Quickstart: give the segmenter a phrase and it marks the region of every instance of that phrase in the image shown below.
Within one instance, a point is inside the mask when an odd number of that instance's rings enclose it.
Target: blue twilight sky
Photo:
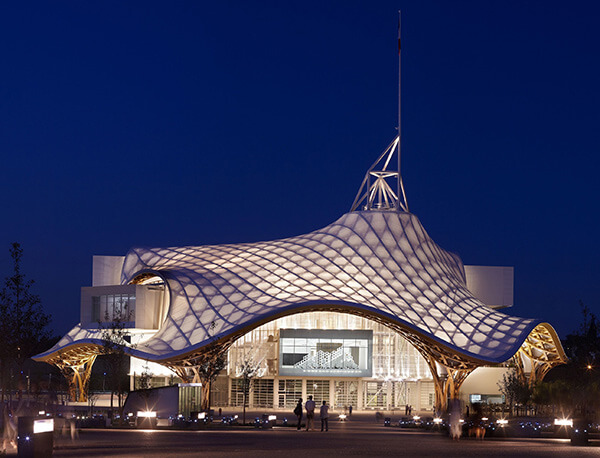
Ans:
[[[79,287],[91,284],[91,255],[124,255],[133,245],[168,246],[256,241],[301,234],[329,224],[348,211],[365,171],[394,136],[397,119],[397,10],[403,13],[403,174],[410,207],[440,247],[458,253],[466,264],[515,266],[515,305],[509,313],[549,320],[563,337],[580,323],[579,299],[600,313],[598,184],[600,107],[600,2],[534,1],[415,1],[200,2],[110,1],[0,2],[0,194],[3,200],[0,239],[0,277],[10,274],[9,243],[19,241],[25,249],[24,268],[53,318],[55,332],[64,333],[79,320]]]

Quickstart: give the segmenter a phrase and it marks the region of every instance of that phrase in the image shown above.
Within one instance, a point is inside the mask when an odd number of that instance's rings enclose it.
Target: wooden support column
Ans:
[[[517,375],[523,383],[527,383],[530,388],[533,388],[537,383],[541,382],[547,373],[555,366],[567,362],[563,350],[555,345],[552,332],[545,325],[537,325],[530,333],[517,352],[511,360],[514,365]],[[525,364],[525,360],[529,366],[529,372],[526,371]]]
[[[92,367],[97,355],[92,355],[86,359],[74,361],[72,360],[62,360],[56,363],[55,363],[67,380],[69,388],[69,394],[71,401],[83,402],[87,402],[88,398],[89,384]]]
[[[458,399],[461,385],[467,377],[475,368],[465,368],[457,369],[449,367],[437,362],[430,354],[422,353],[430,368],[434,382],[435,394],[435,411],[439,414],[446,412],[448,408],[448,400]],[[441,366],[446,372],[446,374],[440,373],[437,366]]]

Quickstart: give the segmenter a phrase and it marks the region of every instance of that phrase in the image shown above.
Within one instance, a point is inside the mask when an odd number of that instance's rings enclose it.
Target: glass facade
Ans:
[[[227,375],[230,380],[228,405],[241,406],[243,401],[239,380],[242,362],[251,359],[258,369],[250,390],[248,402],[249,407],[264,407],[292,409],[300,397],[304,400],[311,394],[317,403],[327,400],[333,411],[342,411],[351,405],[356,409],[403,409],[408,403],[416,409],[427,410],[433,409],[434,387],[429,367],[417,350],[403,337],[384,325],[362,317],[336,312],[305,312],[278,319],[258,327],[238,339],[229,350]]]

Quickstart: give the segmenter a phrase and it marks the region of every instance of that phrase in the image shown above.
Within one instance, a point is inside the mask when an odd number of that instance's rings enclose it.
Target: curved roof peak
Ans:
[[[550,327],[538,320],[513,317],[487,307],[467,289],[464,268],[459,257],[442,249],[430,238],[416,216],[408,212],[373,210],[348,212],[331,224],[310,233],[278,240],[253,243],[157,248],[133,248],[127,255],[123,266],[121,282],[127,285],[141,273],[152,273],[164,279],[170,298],[169,310],[158,332],[130,352],[145,359],[173,364],[200,355],[215,341],[228,344],[255,327],[283,316],[310,310],[329,310],[357,314],[382,322],[406,336],[416,345],[425,345],[457,363],[474,365],[505,362],[518,352],[522,345],[535,349],[537,344],[530,335],[538,325],[549,329],[540,345],[545,357],[563,360],[558,339]],[[47,359],[68,347],[99,344],[92,330],[76,327],[53,348],[37,358]]]
[[[284,314],[289,314],[311,304],[337,304],[351,308],[363,308],[366,314],[378,315],[385,320],[440,344],[454,352],[482,361],[501,362],[511,357],[539,321],[512,317],[486,307],[466,287],[463,264],[458,257],[443,250],[430,238],[415,215],[400,211],[376,211],[371,210],[347,213],[330,225],[307,234],[278,240],[252,243],[148,249],[136,248],[127,253],[121,282],[128,283],[141,272],[153,272],[165,279],[170,291],[171,301],[168,316],[157,334],[138,348],[157,359],[175,357],[204,347],[213,338],[227,338]],[[212,335],[207,328],[212,323],[217,323]]]

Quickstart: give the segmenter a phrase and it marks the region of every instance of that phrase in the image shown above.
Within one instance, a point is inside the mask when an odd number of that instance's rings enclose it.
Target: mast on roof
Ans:
[[[351,208],[351,211],[361,211],[380,210],[409,212],[401,174],[401,11],[399,11],[398,24],[398,117],[397,136],[394,140],[384,151],[367,172]],[[397,154],[397,171],[387,169],[389,168],[393,154]]]

